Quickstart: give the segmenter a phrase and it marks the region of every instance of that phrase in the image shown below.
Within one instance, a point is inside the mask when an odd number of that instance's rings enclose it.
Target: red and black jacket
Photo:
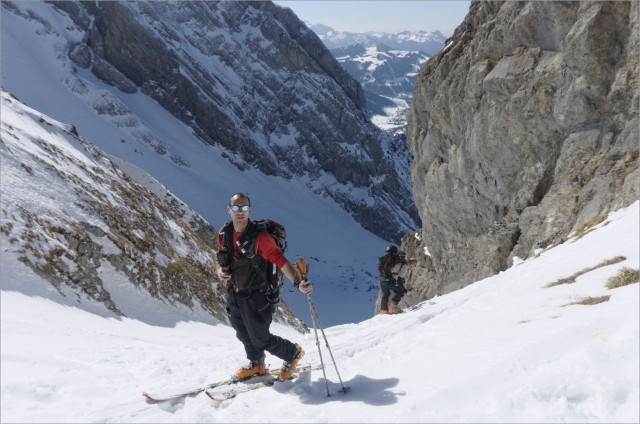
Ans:
[[[219,262],[221,252],[225,252],[230,259],[228,266],[231,276],[230,283],[234,291],[238,293],[267,292],[266,274],[274,271],[274,265],[280,268],[288,261],[273,239],[266,231],[261,231],[249,220],[246,229],[241,233],[235,232],[231,221],[227,222],[218,233]]]

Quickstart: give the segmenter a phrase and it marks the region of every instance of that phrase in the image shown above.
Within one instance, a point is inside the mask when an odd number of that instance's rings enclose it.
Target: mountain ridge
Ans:
[[[39,33],[58,38],[58,58],[66,69],[61,83],[123,134],[119,138],[128,143],[143,143],[181,168],[191,168],[174,144],[139,116],[142,112],[130,103],[132,93],[141,93],[154,100],[192,129],[193,136],[204,143],[221,147],[223,156],[241,170],[256,168],[266,175],[305,181],[309,191],[339,204],[368,230],[390,241],[399,241],[400,237],[417,226],[418,214],[410,198],[410,179],[400,176],[395,163],[384,156],[383,149],[390,141],[388,136],[367,120],[361,88],[339,65],[318,39],[292,13],[269,2],[174,2],[104,3],[82,2],[22,3],[2,2],[4,25],[19,38],[18,22],[32,22],[40,26]],[[4,72],[12,75],[2,83],[23,98],[20,85],[27,84],[18,73]],[[98,90],[94,78],[116,88],[120,93]],[[46,20],[53,13],[68,17],[66,24]],[[98,133],[91,139],[106,147],[109,143]],[[101,92],[99,102],[93,98]]]

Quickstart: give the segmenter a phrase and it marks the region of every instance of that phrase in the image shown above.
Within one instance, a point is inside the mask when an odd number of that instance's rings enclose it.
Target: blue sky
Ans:
[[[399,1],[373,0],[346,1],[338,0],[282,0],[275,3],[293,10],[300,19],[315,24],[321,23],[329,26],[338,31],[359,32],[375,31],[388,32],[399,32],[405,30],[441,31],[445,36],[451,36],[454,30],[463,20],[469,8],[470,1],[429,1],[425,0]]]

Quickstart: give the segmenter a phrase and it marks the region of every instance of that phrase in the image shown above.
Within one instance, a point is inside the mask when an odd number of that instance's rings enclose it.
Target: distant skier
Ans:
[[[417,260],[413,258],[407,261],[405,252],[401,251],[394,245],[389,245],[386,249],[384,254],[378,258],[378,268],[380,275],[380,282],[381,300],[379,314],[395,314],[399,312],[398,305],[400,301],[407,291],[404,286],[405,280],[410,270],[417,264]],[[394,295],[390,302],[389,300],[392,291]]]
[[[301,279],[269,233],[258,228],[249,218],[252,209],[249,197],[242,193],[237,193],[231,197],[227,209],[232,220],[219,231],[218,240],[217,276],[220,280],[228,283],[227,302],[227,309],[232,327],[236,330],[236,336],[243,343],[249,363],[235,372],[235,378],[246,379],[255,375],[265,375],[268,371],[265,364],[264,350],[284,360],[279,376],[283,380],[288,379],[305,353],[301,346],[270,333],[270,326],[275,308],[279,298],[278,292],[265,293],[264,284],[271,264],[275,264],[294,285],[304,294],[309,294],[314,290],[311,281]]]

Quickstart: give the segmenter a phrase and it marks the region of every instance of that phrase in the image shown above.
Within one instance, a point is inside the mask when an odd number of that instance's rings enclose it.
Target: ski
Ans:
[[[274,386],[277,382],[283,382],[277,377],[270,376],[265,379],[254,383],[245,381],[241,382],[246,384],[238,384],[231,388],[226,388],[221,391],[216,391],[215,388],[209,388],[204,391],[206,395],[213,400],[220,401],[231,399],[235,397],[239,394],[262,388]],[[293,373],[286,381],[296,380],[299,376],[299,374]]]
[[[269,378],[265,380],[253,383],[235,385],[234,387],[229,388],[225,388],[222,390],[217,390],[214,388],[206,389],[205,394],[211,399],[215,401],[222,401],[235,398],[239,394],[267,387],[271,387],[283,381],[278,378]],[[299,378],[299,374],[294,373],[286,381],[292,381]],[[344,387],[338,391],[343,394],[346,394],[350,389],[350,387]]]
[[[244,380],[240,380],[233,378],[212,383],[189,390],[183,391],[177,393],[161,394],[152,394],[147,392],[143,392],[143,396],[147,404],[156,404],[164,402],[176,402],[189,397],[194,397],[208,389],[212,389],[223,386],[230,386],[234,384],[251,382],[253,380],[262,378],[265,376],[254,376]],[[297,367],[297,371],[304,371],[316,369],[320,369],[317,367],[313,367],[310,365],[305,365]],[[277,376],[281,369],[274,369],[268,371],[267,375],[272,376]]]
[[[155,395],[147,392],[142,392],[146,402],[150,404],[155,404],[170,401],[174,402],[184,398],[196,396],[206,390],[221,386],[232,385],[243,381],[247,382],[258,377],[257,375],[244,380],[239,380],[233,377],[229,379],[208,384],[204,386],[181,392],[175,393]],[[278,368],[273,370],[269,370],[268,375],[276,375],[280,372]]]

